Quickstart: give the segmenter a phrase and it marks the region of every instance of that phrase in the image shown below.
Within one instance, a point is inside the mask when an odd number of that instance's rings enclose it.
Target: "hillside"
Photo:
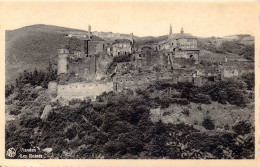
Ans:
[[[48,65],[50,60],[54,63],[58,62],[57,61],[57,50],[59,45],[67,42],[67,39],[63,36],[69,33],[87,33],[87,31],[74,29],[55,26],[38,24],[40,25],[34,25],[21,28],[9,31],[6,31],[6,83],[10,83],[16,78],[19,73],[25,70],[34,70],[34,68],[41,69],[45,69]],[[96,37],[98,40],[102,40],[100,38]]]
[[[254,159],[254,97],[251,93],[254,82],[249,78],[241,78],[237,80],[232,80],[209,83],[201,87],[196,87],[186,83],[175,84],[171,82],[159,82],[150,85],[147,89],[137,90],[135,96],[133,91],[119,92],[105,92],[94,101],[86,100],[70,100],[67,106],[61,105],[64,101],[60,100],[50,103],[50,99],[47,95],[47,90],[39,86],[33,87],[30,83],[21,87],[24,91],[19,100],[19,93],[15,92],[6,98],[6,148],[37,148],[39,153],[49,158],[109,159],[225,159]],[[46,112],[46,104],[53,109]],[[252,87],[248,89],[247,81],[250,81]]]

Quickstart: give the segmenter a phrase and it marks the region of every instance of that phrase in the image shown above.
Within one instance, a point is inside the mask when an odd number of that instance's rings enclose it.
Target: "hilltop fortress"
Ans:
[[[150,84],[157,81],[171,81],[175,83],[182,82],[189,82],[201,87],[205,82],[212,82],[233,77],[238,77],[245,73],[251,72],[252,62],[244,59],[238,60],[229,60],[227,57],[216,65],[202,65],[200,62],[204,60],[200,57],[200,50],[198,46],[197,38],[184,32],[183,27],[179,33],[172,33],[172,26],[170,26],[170,31],[167,39],[158,43],[147,46],[136,47],[133,34],[120,36],[112,42],[105,42],[102,38],[98,37],[99,33],[92,34],[90,25],[88,33],[72,34],[67,34],[68,43],[61,45],[58,51],[58,79],[49,83],[48,88],[50,94],[53,99],[63,98],[68,100],[75,99],[82,99],[89,98],[94,99],[103,92],[116,91],[123,91],[127,89],[135,90],[139,88],[144,88]],[[115,61],[117,58],[121,58],[120,61]]]

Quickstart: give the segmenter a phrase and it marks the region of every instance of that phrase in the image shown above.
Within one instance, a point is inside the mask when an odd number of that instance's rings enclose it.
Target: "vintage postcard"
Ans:
[[[231,1],[219,2],[213,1],[189,2],[167,1],[106,1],[102,2],[94,1],[48,1],[44,2],[34,1],[0,1],[1,19],[1,89],[1,153],[0,166],[70,166],[173,166],[251,166],[257,166],[259,154],[259,80],[259,55],[254,56],[259,50],[259,3],[254,1],[242,2]]]

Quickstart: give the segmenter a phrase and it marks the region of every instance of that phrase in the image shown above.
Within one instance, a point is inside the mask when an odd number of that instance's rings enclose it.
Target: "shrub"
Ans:
[[[237,134],[241,134],[242,135],[250,133],[252,130],[252,125],[248,122],[244,121],[240,121],[240,122],[232,127],[232,128]]]
[[[210,130],[211,130],[215,129],[215,125],[213,121],[210,117],[205,117],[202,123],[202,125],[205,129]]]
[[[14,91],[14,86],[12,85],[10,86],[5,86],[5,97],[7,97],[13,93]]]
[[[186,115],[188,118],[190,114],[190,112],[186,107],[182,112],[182,114]]]
[[[196,103],[211,104],[211,100],[209,96],[205,94],[199,93],[197,94],[193,94],[195,95],[191,97],[191,101]]]
[[[249,74],[244,74],[242,77],[242,78],[247,85],[247,89],[249,90],[253,90],[255,85],[255,74],[253,73],[247,73]]]
[[[17,109],[12,110],[10,111],[10,115],[17,115],[21,113],[21,111]]]

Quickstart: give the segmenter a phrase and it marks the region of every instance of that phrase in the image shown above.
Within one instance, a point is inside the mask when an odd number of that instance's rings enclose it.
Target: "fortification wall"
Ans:
[[[104,42],[98,41],[88,41],[88,55],[94,56],[93,55],[99,52],[103,52],[104,50],[104,44],[105,46]]]
[[[75,99],[80,99],[82,100],[88,97],[89,98],[95,99],[96,97],[104,92],[114,91],[113,90],[113,82],[95,82],[89,83],[83,82],[79,82],[77,83],[73,83],[65,85],[58,85],[57,90],[58,98],[62,97],[63,98],[68,100]]]
[[[169,80],[174,82],[172,83],[185,82],[191,82],[193,81],[192,72],[191,70],[178,70],[182,72],[180,73],[176,72],[158,73],[147,73],[141,74],[137,76],[132,76],[128,75],[115,77],[113,81],[114,83],[114,90],[117,91],[121,91],[125,89],[129,89],[144,88],[153,83],[157,81],[167,81]]]

